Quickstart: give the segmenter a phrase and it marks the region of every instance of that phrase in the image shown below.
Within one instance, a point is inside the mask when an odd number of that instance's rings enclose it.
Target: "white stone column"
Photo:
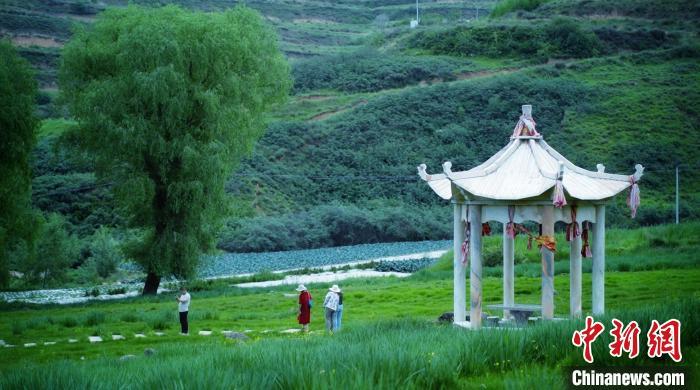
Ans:
[[[570,317],[580,317],[582,312],[582,305],[581,301],[582,291],[582,260],[581,251],[582,241],[580,236],[573,238],[570,242]]]
[[[514,304],[514,239],[506,234],[506,223],[503,226],[503,302],[506,307]],[[510,312],[508,310],[504,310],[504,318],[508,319],[511,318]]]
[[[596,205],[596,218],[593,230],[593,250],[592,273],[592,310],[594,315],[600,315],[604,313],[604,287],[605,265],[605,205]]]
[[[542,276],[541,304],[542,308],[542,319],[552,319],[554,315],[554,253],[542,247],[541,250]],[[553,210],[554,206],[547,205],[542,207],[542,236],[554,236],[554,225]]]
[[[482,302],[482,259],[481,254],[482,248],[481,223],[481,205],[469,205],[470,232],[470,288],[470,322],[471,328],[476,329],[481,328]]]
[[[454,202],[454,214],[453,227],[454,231],[453,240],[454,238],[453,247],[454,252],[453,263],[453,285],[454,303],[453,310],[455,322],[464,322],[466,319],[466,265],[462,263],[461,246],[464,240],[464,231],[465,225],[461,218],[461,213],[462,207],[467,207]]]

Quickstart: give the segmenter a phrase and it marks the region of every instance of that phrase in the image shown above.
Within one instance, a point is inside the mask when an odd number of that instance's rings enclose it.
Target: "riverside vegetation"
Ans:
[[[582,321],[544,323],[519,331],[492,331],[467,332],[436,324],[435,318],[452,307],[451,252],[435,264],[404,279],[392,278],[350,280],[343,283],[346,308],[343,331],[331,337],[316,332],[309,335],[279,334],[281,330],[295,327],[296,299],[292,286],[257,289],[232,288],[230,279],[192,283],[191,330],[193,335],[187,338],[177,335],[177,320],[171,296],[138,297],[112,302],[94,302],[64,306],[3,303],[0,338],[18,347],[0,349],[0,366],[7,374],[0,378],[0,387],[9,388],[27,385],[31,387],[105,387],[178,383],[188,386],[218,387],[222,384],[243,388],[354,387],[477,387],[482,384],[499,387],[528,388],[535,383],[546,383],[557,389],[565,386],[564,367],[583,363],[580,350],[570,345],[572,330],[582,328]],[[700,288],[697,252],[700,246],[696,233],[697,224],[609,231],[606,283],[606,310],[609,315],[595,318],[607,325],[612,317],[626,321],[635,319],[644,331],[652,319],[663,320],[674,318],[681,319],[684,363],[692,372],[699,372],[700,342]],[[520,303],[539,303],[540,278],[526,252],[524,239],[517,238],[515,300]],[[614,359],[606,352],[610,336],[606,331],[594,345],[595,360],[600,366],[666,364],[666,359]],[[559,261],[555,273],[555,315],[568,316],[569,288],[568,261]],[[502,282],[498,266],[486,264],[483,290],[485,304],[501,302]],[[583,281],[583,312],[590,312],[590,261],[585,259]],[[243,344],[222,338],[220,330],[246,331],[251,340]],[[316,308],[312,315],[312,330],[322,329],[322,316]],[[322,296],[327,285],[309,285],[312,296]],[[107,341],[89,345],[86,336],[99,335]],[[198,367],[196,375],[184,374],[183,366]],[[145,348],[157,349],[156,357],[142,356]],[[495,238],[487,237],[485,248],[497,247]],[[199,330],[213,330],[213,337],[197,336]],[[566,245],[559,245],[558,259],[564,259]],[[119,361],[121,355],[138,355],[130,361]],[[111,341],[112,334],[124,335],[126,340]],[[23,348],[21,344],[36,341],[37,347]],[[343,357],[329,353],[338,348],[344,351]],[[146,338],[133,338],[135,333],[143,333]],[[78,339],[78,343],[66,343],[69,338]]]

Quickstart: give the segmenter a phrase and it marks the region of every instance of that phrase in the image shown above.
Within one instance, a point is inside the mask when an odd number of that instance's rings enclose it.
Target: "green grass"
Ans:
[[[529,388],[546,384],[554,389],[566,386],[565,367],[582,364],[581,351],[570,344],[572,330],[582,328],[581,321],[550,322],[515,331],[493,330],[470,332],[434,324],[437,316],[452,309],[453,294],[450,253],[433,266],[404,279],[388,278],[349,280],[341,283],[345,293],[344,330],[331,337],[322,332],[322,312],[318,310],[328,284],[308,284],[317,305],[312,314],[311,335],[283,335],[279,331],[296,327],[296,293],[293,286],[258,289],[244,289],[230,286],[244,279],[225,279],[191,284],[190,337],[179,336],[176,308],[172,293],[107,302],[98,301],[64,306],[3,303],[0,307],[0,339],[18,347],[0,350],[0,369],[7,374],[0,378],[0,388],[31,387],[83,388],[153,386],[157,387],[314,388],[449,388],[462,387]],[[698,222],[633,230],[611,229],[607,233],[606,316],[595,317],[609,328],[612,316],[626,322],[636,319],[645,333],[651,320],[681,319],[682,323],[682,350],[689,369],[697,371],[700,354],[700,283]],[[531,260],[522,236],[516,240],[516,256],[515,300],[519,303],[540,303],[539,259]],[[555,289],[555,315],[568,317],[569,277],[566,273],[566,243],[560,235]],[[606,350],[610,336],[606,331],[594,345],[595,363],[601,366],[669,364],[663,359],[648,360],[644,355],[633,361],[611,358]],[[498,267],[485,267],[483,282],[483,306],[502,301],[502,284]],[[583,276],[583,311],[589,313],[591,306],[591,277],[587,272]],[[222,330],[246,331],[252,340],[241,344],[222,338]],[[500,246],[500,236],[485,237],[484,248],[494,253]],[[264,273],[245,279],[256,280],[280,277],[276,274]],[[103,343],[88,344],[87,336],[103,336]],[[145,348],[155,348],[156,356],[143,357]],[[199,330],[212,330],[213,337],[197,336]],[[130,353],[136,357],[123,363],[117,359]],[[111,340],[113,334],[125,335],[126,340]],[[37,347],[23,348],[22,343],[37,342]],[[135,333],[144,333],[147,338],[134,338]],[[66,343],[69,338],[79,339],[78,343]],[[42,345],[55,340],[56,345]]]
[[[117,346],[109,354],[85,356],[86,362],[75,359],[21,367],[7,371],[0,379],[2,388],[26,387],[33,388],[133,388],[137,387],[196,388],[449,388],[487,385],[501,387],[505,385],[526,388],[530,385],[547,383],[554,388],[563,388],[566,381],[563,370],[569,365],[584,365],[580,350],[571,345],[570,336],[574,330],[582,328],[582,321],[550,323],[529,327],[523,330],[486,330],[471,332],[412,319],[386,320],[352,327],[332,337],[312,335],[265,339],[244,344],[213,338],[180,337],[157,345],[155,357],[143,357],[143,349],[155,345],[149,340],[112,342]],[[683,352],[691,369],[697,371],[698,345],[700,341],[700,302],[697,298],[638,309],[618,310],[611,314],[624,321],[637,320],[645,331],[652,319],[679,318],[682,322]],[[643,355],[631,362],[610,357],[606,350],[611,337],[606,332],[592,345],[597,366],[639,364],[647,366],[668,364],[665,359],[650,360]],[[121,363],[116,356],[132,352],[137,357]],[[596,318],[609,326],[611,316]]]

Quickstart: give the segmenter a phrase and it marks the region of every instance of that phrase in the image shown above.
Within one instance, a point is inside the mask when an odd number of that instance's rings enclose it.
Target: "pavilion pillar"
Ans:
[[[504,306],[512,306],[514,302],[514,239],[508,235],[504,223],[503,234],[503,298]],[[504,309],[504,319],[508,319],[511,318],[510,311]]]
[[[481,205],[469,205],[470,234],[470,324],[472,329],[478,329],[481,327],[482,305],[482,259],[481,255],[482,247],[482,230]]]
[[[582,302],[581,298],[582,294],[582,258],[581,251],[582,241],[580,236],[576,236],[570,242],[570,317],[580,317],[582,312]]]
[[[453,247],[454,252],[453,261],[453,279],[454,289],[453,287],[454,301],[453,311],[454,317],[454,322],[462,322],[466,321],[466,266],[462,261],[461,250],[461,246],[464,240],[465,223],[462,221],[461,214],[462,208],[467,206],[454,202],[454,214],[453,227],[454,231],[453,240],[454,238]]]
[[[541,250],[542,276],[541,304],[542,308],[542,319],[552,319],[554,315],[554,252],[550,251],[543,246]],[[554,227],[553,206],[542,206],[542,236],[554,236]]]
[[[604,287],[605,265],[605,205],[596,205],[596,217],[593,232],[593,250],[592,273],[592,310],[594,315],[599,315],[604,314]]]

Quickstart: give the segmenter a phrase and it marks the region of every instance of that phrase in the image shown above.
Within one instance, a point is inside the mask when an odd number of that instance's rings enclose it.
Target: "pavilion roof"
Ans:
[[[539,197],[553,189],[560,179],[569,198],[592,201],[610,198],[629,187],[641,177],[644,168],[638,164],[634,176],[604,173],[605,166],[597,164],[597,171],[590,171],[576,166],[546,143],[543,138],[535,129],[535,122],[530,114],[531,106],[523,106],[523,114],[517,124],[510,141],[506,146],[482,164],[465,171],[452,172],[452,164],[448,161],[443,164],[443,173],[433,175],[427,174],[425,163],[418,166],[419,174],[438,195],[444,199],[451,199],[453,184],[471,199],[476,198],[499,200],[519,200]]]

